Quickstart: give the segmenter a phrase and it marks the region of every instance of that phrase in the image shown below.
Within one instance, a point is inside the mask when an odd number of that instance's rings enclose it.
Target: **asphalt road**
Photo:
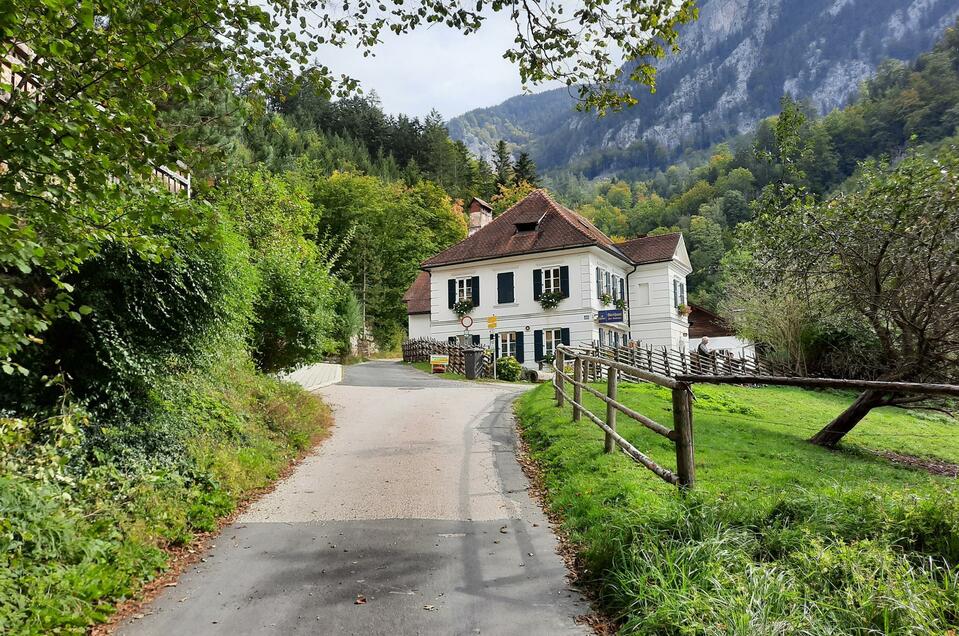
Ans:
[[[579,594],[568,586],[565,565],[556,553],[556,541],[540,508],[528,497],[528,483],[515,458],[516,441],[511,406],[518,389],[499,385],[463,383],[435,378],[393,362],[373,362],[347,368],[342,382],[320,391],[335,410],[336,424],[333,435],[288,478],[224,531],[206,560],[184,574],[176,587],[167,588],[139,620],[130,619],[118,627],[118,633],[136,635],[213,634],[520,634],[524,636],[590,633],[573,619],[589,610]]]

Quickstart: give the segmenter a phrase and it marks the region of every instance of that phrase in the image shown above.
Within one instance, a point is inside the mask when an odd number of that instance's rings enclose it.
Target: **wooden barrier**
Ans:
[[[405,340],[401,345],[404,362],[430,362],[430,355],[437,354],[449,355],[448,371],[461,374],[465,374],[466,369],[464,353],[465,348],[460,345],[434,339],[422,338],[418,339]],[[491,377],[493,370],[493,354],[487,348],[484,353],[484,358],[480,377]]]
[[[693,488],[695,479],[691,397],[688,384],[638,367],[581,352],[567,346],[559,346],[557,350],[557,368],[553,383],[555,389],[557,405],[561,407],[569,400],[573,410],[573,421],[579,421],[583,415],[604,431],[604,450],[611,453],[617,445],[632,459],[650,470],[664,480],[683,489]],[[672,430],[617,401],[618,385],[621,376],[654,383],[672,390],[674,422]],[[617,413],[622,413],[654,432],[674,442],[676,447],[677,469],[675,473],[663,467],[639,450],[617,432]],[[583,390],[606,403],[605,418],[601,418],[584,407],[582,397]],[[589,385],[590,378],[600,381],[605,376],[607,385],[605,394]],[[566,375],[564,364],[569,359],[573,360],[573,376]],[[569,395],[566,390],[567,383],[573,385],[573,396]]]

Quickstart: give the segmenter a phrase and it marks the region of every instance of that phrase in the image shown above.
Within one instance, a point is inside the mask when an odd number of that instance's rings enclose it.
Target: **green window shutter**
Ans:
[[[516,353],[515,357],[519,363],[523,363],[525,358],[524,351],[524,332],[515,332],[515,339]]]
[[[514,276],[513,272],[497,273],[497,300],[498,304],[515,303],[514,288]]]
[[[602,270],[598,267],[596,267],[596,297],[597,299],[601,298],[603,291],[603,283]]]
[[[478,276],[474,276],[471,280],[471,286],[472,302],[474,307],[480,307],[480,280]]]
[[[565,346],[570,346],[571,342],[570,337],[570,328],[561,328],[561,338],[562,344],[567,345]]]
[[[560,282],[561,290],[563,298],[569,298],[570,294],[569,285],[569,266],[560,266]]]
[[[534,361],[538,362],[543,359],[543,330],[536,330],[534,333]]]
[[[533,272],[533,288],[534,292],[533,299],[537,301],[540,299],[542,292],[542,270],[536,268]]]
[[[456,287],[456,279],[448,279],[448,307],[452,309],[457,300]]]

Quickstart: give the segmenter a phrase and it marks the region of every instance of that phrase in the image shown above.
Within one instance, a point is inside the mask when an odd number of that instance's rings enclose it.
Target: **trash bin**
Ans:
[[[483,368],[484,349],[479,347],[468,348],[463,350],[464,358],[465,374],[467,379],[475,379],[482,376]]]

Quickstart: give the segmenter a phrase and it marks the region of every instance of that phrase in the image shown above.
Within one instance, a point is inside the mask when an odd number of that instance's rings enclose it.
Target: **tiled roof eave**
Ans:
[[[585,242],[562,246],[518,252],[493,256],[484,256],[475,258],[455,260],[437,263],[430,263],[429,260],[423,262],[421,266],[421,270],[428,271],[436,268],[471,263],[475,263],[490,260],[495,260],[520,256],[546,253],[581,248],[596,247],[630,264],[636,264],[625,255],[618,251],[593,242]]]

